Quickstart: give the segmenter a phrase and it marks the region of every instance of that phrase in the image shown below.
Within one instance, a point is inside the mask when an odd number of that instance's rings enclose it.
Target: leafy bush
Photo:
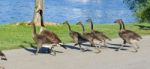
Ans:
[[[127,4],[127,5],[129,8],[130,9],[134,12],[134,15],[138,18],[136,19],[140,22],[150,22],[150,0],[124,0],[124,3]]]

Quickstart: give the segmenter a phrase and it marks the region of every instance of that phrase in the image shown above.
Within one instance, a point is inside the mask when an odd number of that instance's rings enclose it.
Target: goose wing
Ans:
[[[130,30],[125,30],[119,33],[119,34],[122,38],[127,39],[134,39],[140,41],[138,40],[143,38],[138,34]]]
[[[106,36],[103,32],[95,31],[92,32],[100,39],[104,38],[105,39],[112,40],[110,38]]]
[[[61,41],[59,37],[57,36],[59,35],[57,35],[53,32],[47,30],[43,30],[42,32],[41,30],[41,34],[47,36],[48,40],[49,38],[51,42],[54,43],[61,43]]]

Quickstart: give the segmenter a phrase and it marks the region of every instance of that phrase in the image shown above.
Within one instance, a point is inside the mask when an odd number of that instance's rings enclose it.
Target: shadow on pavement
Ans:
[[[111,45],[109,46],[108,47],[108,48],[117,50],[121,45],[121,44],[108,43],[107,44]],[[123,45],[125,46],[120,50],[127,50],[129,49],[124,49],[124,47],[130,47],[132,46],[127,45]]]

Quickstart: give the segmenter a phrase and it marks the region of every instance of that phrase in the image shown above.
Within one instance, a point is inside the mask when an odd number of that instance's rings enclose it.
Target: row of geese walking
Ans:
[[[82,23],[83,22],[78,22],[77,25],[80,25],[82,28],[82,33],[77,32],[72,30],[68,22],[69,21],[66,21],[62,24],[66,24],[68,27],[70,37],[72,38],[74,42],[74,46],[78,45],[81,51],[86,51],[82,48],[82,44],[86,42],[89,42],[92,48],[93,47],[98,51],[95,53],[100,53],[101,51],[100,49],[102,45],[100,44],[103,43],[103,45],[107,47],[106,45],[106,41],[108,40],[111,41],[111,39],[104,34],[104,33],[93,29],[93,23],[91,19],[88,19],[87,22],[89,22],[91,26],[91,32],[86,32]],[[40,32],[38,33],[36,32],[36,28],[34,23],[33,22],[31,23],[33,28],[32,35],[33,40],[37,43],[37,49],[35,54],[37,55],[39,51],[43,44],[50,44],[48,52],[51,54],[56,55],[56,53],[54,49],[53,51],[54,47],[59,46],[64,48],[65,50],[66,48],[66,47],[62,42],[59,37],[55,33],[44,28],[44,26],[41,26]],[[126,43],[131,44],[135,51],[132,52],[137,52],[139,48],[138,44],[137,44],[140,39],[142,39],[142,37],[136,33],[130,30],[126,30],[124,23],[122,19],[118,19],[114,22],[117,23],[120,25],[120,28],[118,33],[121,38],[122,38],[123,42],[123,44],[115,51],[119,51],[123,46],[125,46]]]
[[[83,43],[88,42],[92,45],[90,46],[93,47],[98,51],[95,53],[100,53],[101,51],[100,49],[102,45],[100,44],[103,43],[107,48],[106,44],[106,40],[112,41],[111,40],[111,39],[104,34],[104,33],[93,29],[93,23],[91,19],[86,20],[90,23],[91,27],[91,32],[86,32],[82,23],[83,22],[78,22],[77,25],[80,25],[82,28],[82,33],[77,32],[72,30],[68,22],[69,21],[66,21],[62,24],[66,24],[68,26],[69,32],[70,37],[72,38],[74,42],[74,46],[78,45],[79,46],[81,51],[85,51],[81,46]],[[52,46],[49,46],[48,51],[50,54],[56,55],[56,54],[55,50],[54,49],[53,51],[54,47],[59,46],[64,48],[65,50],[66,48],[66,47],[62,42],[60,39],[55,33],[44,28],[44,26],[42,25],[39,33],[36,32],[36,28],[34,23],[33,22],[31,23],[33,28],[32,35],[33,40],[37,43],[37,49],[35,53],[37,55],[39,51],[43,44],[49,44]],[[127,43],[132,45],[132,46],[134,49],[133,53],[134,52],[138,52],[139,47],[138,44],[137,44],[140,39],[142,39],[142,37],[136,33],[130,30],[126,30],[124,23],[122,19],[118,19],[113,23],[118,23],[120,26],[119,31],[118,33],[121,38],[122,38],[123,42],[119,48],[115,50],[118,51],[124,47]],[[0,56],[1,60],[7,60],[7,59],[4,53],[0,50]],[[4,67],[2,66],[0,66],[0,69],[4,69]]]
[[[86,42],[88,42],[92,45],[90,46],[93,47],[98,51],[95,53],[100,53],[101,51],[100,49],[102,45],[100,44],[103,43],[107,48],[106,44],[106,40],[112,41],[111,40],[111,39],[104,34],[104,33],[93,29],[93,23],[91,19],[86,20],[90,23],[91,27],[91,32],[86,32],[82,23],[83,22],[78,22],[77,25],[80,25],[82,28],[82,33],[77,32],[72,30],[68,22],[69,21],[66,21],[62,24],[66,24],[68,27],[70,37],[72,38],[74,42],[74,46],[78,45],[81,51],[86,51],[82,48],[82,44]],[[44,28],[44,26],[42,25],[39,33],[36,32],[36,28],[34,22],[31,22],[31,24],[33,28],[32,32],[32,36],[33,40],[37,43],[37,49],[35,53],[37,55],[40,49],[43,45],[44,44],[49,44],[52,46],[49,46],[48,52],[51,54],[56,55],[56,51],[52,49],[54,49],[54,47],[59,46],[64,48],[65,50],[66,48],[66,47],[62,42],[60,39],[55,33]],[[122,38],[123,42],[119,48],[115,50],[118,51],[124,47],[127,43],[132,45],[132,46],[134,49],[133,53],[134,52],[138,52],[137,48],[138,49],[139,49],[138,42],[138,41],[143,38],[138,34],[130,30],[126,30],[124,23],[122,19],[118,19],[113,23],[118,23],[120,26],[119,31],[118,33],[121,38]],[[7,59],[4,53],[0,50],[0,56],[1,60],[7,60]]]
[[[80,25],[82,28],[82,33],[77,32],[72,30],[68,22],[69,21],[66,21],[62,24],[66,24],[68,27],[70,37],[72,38],[74,42],[74,46],[78,45],[79,46],[81,51],[85,51],[81,46],[83,43],[88,42],[92,45],[90,46],[93,47],[98,51],[95,53],[100,53],[101,51],[100,49],[102,45],[100,44],[103,43],[107,48],[106,44],[106,40],[112,41],[111,40],[111,39],[104,34],[104,33],[93,29],[93,23],[91,19],[88,19],[87,22],[89,22],[91,27],[91,32],[86,32],[84,27],[82,23],[83,22],[78,22],[77,25]],[[53,55],[56,55],[56,51],[54,49],[53,51],[54,47],[59,46],[64,48],[65,50],[66,48],[66,47],[62,42],[58,36],[53,32],[46,29],[45,29],[44,25],[41,25],[41,28],[39,33],[36,32],[36,27],[34,22],[31,22],[32,28],[33,28],[32,31],[32,36],[33,40],[37,43],[37,49],[35,53],[37,55],[41,47],[45,44],[49,44],[52,46],[49,46],[48,51],[50,54],[53,53]],[[113,23],[118,23],[120,26],[119,32],[118,33],[121,38],[122,38],[123,42],[123,44],[115,51],[119,51],[124,46],[125,46],[126,43],[131,44],[135,51],[132,52],[138,52],[139,47],[138,44],[137,44],[140,39],[142,39],[142,37],[136,33],[130,30],[126,30],[124,23],[122,19],[118,19]],[[7,60],[7,59],[4,53],[0,50],[0,59],[3,60]],[[4,67],[0,66],[0,69],[4,69]],[[40,24],[44,24],[42,18],[41,22],[43,22]],[[40,15],[42,15],[41,13],[43,13],[39,11],[40,13]]]

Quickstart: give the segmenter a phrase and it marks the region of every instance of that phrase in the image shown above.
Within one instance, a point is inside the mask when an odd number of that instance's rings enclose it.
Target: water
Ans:
[[[94,22],[99,23],[111,23],[116,19],[120,18],[124,20],[126,22],[135,22],[136,20],[134,16],[132,16],[133,13],[129,10],[123,2],[122,0],[45,0],[44,18],[45,21],[56,22],[62,22],[66,20],[67,20],[70,22],[74,23],[78,21],[82,21],[84,22],[88,18],[92,18]],[[0,15],[0,23],[12,23],[16,22],[31,21],[33,17],[32,15],[33,15],[34,4],[34,0],[0,0],[0,8],[1,6]]]

